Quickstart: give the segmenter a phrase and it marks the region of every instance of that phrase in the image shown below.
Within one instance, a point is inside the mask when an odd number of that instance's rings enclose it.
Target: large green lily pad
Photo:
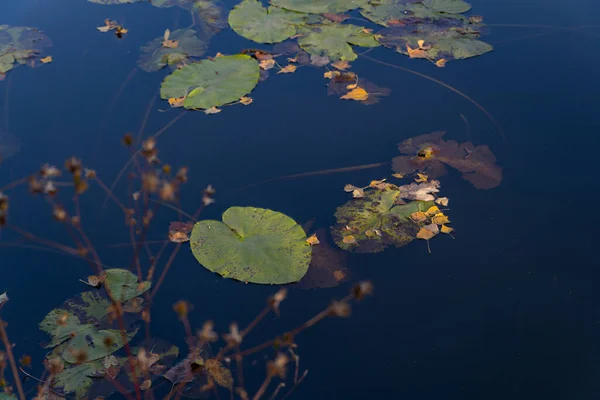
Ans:
[[[338,13],[347,11],[365,6],[370,0],[270,0],[270,4],[290,10],[299,12],[319,14],[326,13]]]
[[[34,67],[36,61],[41,55],[44,48],[53,45],[45,34],[35,28],[25,27],[13,27],[6,25],[0,25],[0,77],[15,67],[20,64],[29,64]]]
[[[236,5],[230,13],[228,18],[231,28],[240,35],[248,39],[261,43],[277,43],[285,40],[297,33],[297,26],[305,23],[308,15],[271,6],[267,9],[257,0],[243,0],[240,4]]]
[[[151,282],[147,281],[139,282],[137,276],[128,270],[115,268],[116,269],[109,269],[105,271],[106,275],[105,285],[110,292],[113,300],[119,302],[124,302],[133,298],[139,296],[151,288]]]
[[[174,67],[182,63],[189,62],[191,57],[200,57],[205,53],[208,46],[207,42],[198,38],[194,29],[180,29],[170,33],[169,40],[177,41],[178,45],[174,48],[163,46],[164,36],[155,39],[141,47],[141,55],[136,64],[143,70],[147,72],[154,72],[159,70],[168,65]]]
[[[300,225],[284,214],[271,210],[252,207],[231,207],[223,214],[222,221],[207,220],[198,222],[193,228],[190,241],[193,254],[204,267],[225,277],[247,282],[263,284],[284,284],[298,281],[306,274],[311,258],[311,247],[305,242],[306,234]]]
[[[410,218],[411,214],[417,211],[425,211],[435,203],[431,201],[414,201],[407,204],[399,204],[401,192],[396,188],[389,188],[384,190],[373,190],[365,192],[365,197],[358,199],[354,199],[337,208],[335,215],[337,224],[331,228],[332,237],[337,245],[344,250],[360,253],[369,253],[380,252],[389,246],[401,247],[413,241],[419,228]]]
[[[355,60],[358,56],[353,50],[351,44],[366,47],[377,47],[379,44],[372,33],[370,33],[362,27],[349,24],[333,24],[329,25],[322,25],[316,28],[311,29],[307,28],[301,30],[302,37],[298,38],[298,43],[305,51],[314,56],[327,57],[331,60],[345,60],[350,61]]]
[[[236,101],[253,90],[259,80],[259,70],[258,61],[247,55],[239,54],[237,55],[224,56],[205,60],[185,66],[166,77],[161,86],[161,97],[164,99],[185,97],[184,107],[190,109],[206,109],[223,105]]]
[[[371,21],[384,26],[388,26],[401,21],[429,20],[430,21],[439,19],[454,18],[466,19],[465,17],[458,15],[467,11],[472,7],[469,4],[461,0],[425,0],[421,1],[405,0],[381,0],[364,6],[360,11],[363,16]]]

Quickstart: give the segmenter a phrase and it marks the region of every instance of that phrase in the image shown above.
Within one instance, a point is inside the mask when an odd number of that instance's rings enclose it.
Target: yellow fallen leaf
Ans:
[[[408,44],[406,45],[407,51],[407,52],[410,58],[428,58],[427,53],[425,50],[418,48],[412,49]]]
[[[347,89],[349,90],[354,89],[358,87],[358,84],[356,83],[352,84],[350,84],[346,86],[346,90]]]
[[[293,58],[288,57],[287,60],[288,62],[293,63],[297,62],[297,57],[293,57]]]
[[[209,114],[207,115],[213,114],[220,113],[222,110],[216,107],[211,107],[211,108],[204,110],[205,114]]]
[[[184,243],[190,241],[190,239],[188,235],[182,232],[174,231],[169,231],[168,236],[170,241],[174,243]]]
[[[356,242],[356,240],[354,236],[352,235],[347,235],[349,236],[344,236],[343,241],[343,243],[348,244],[355,244]]]
[[[162,42],[162,46],[166,48],[177,48],[179,45],[179,41],[175,40],[165,40]]]
[[[341,96],[340,99],[345,99],[358,101],[362,101],[367,100],[369,95],[368,94],[365,89],[358,87],[356,87],[349,92],[345,95]]]
[[[329,71],[324,73],[324,78],[330,79],[334,79],[333,78],[341,75],[342,74],[338,71]]]
[[[288,64],[288,65],[284,67],[276,73],[279,73],[277,74],[284,73],[292,73],[296,71],[297,68],[298,67],[292,64]]]
[[[53,60],[52,56],[47,56],[45,57],[40,59],[40,62],[44,63],[44,64],[52,62]]]
[[[349,61],[342,60],[338,60],[330,64],[335,68],[336,68],[340,70],[345,70],[351,67],[351,65],[347,62]]]
[[[435,200],[436,205],[437,204],[445,207],[448,206],[449,203],[449,199],[446,197],[442,197]]]
[[[164,33],[163,38],[164,41],[168,41],[170,36],[170,29],[167,28]]]
[[[173,107],[182,107],[184,102],[186,98],[186,96],[179,98],[169,98],[168,101],[170,106]]]
[[[432,219],[432,223],[436,224],[437,225],[441,225],[445,224],[450,223],[450,221],[447,216],[442,213],[437,213]]]
[[[448,234],[454,231],[454,229],[445,225],[442,225],[440,229],[441,232],[447,234]]]
[[[153,382],[149,379],[147,380],[146,380],[141,384],[140,384],[139,388],[144,391],[147,390],[151,387],[152,383]]]
[[[418,173],[416,174],[418,178],[415,178],[415,182],[419,183],[426,182],[427,182],[428,178],[428,176],[424,174]]]
[[[385,179],[381,180],[372,180],[369,185],[369,186],[374,187],[376,187],[385,181]]]
[[[253,101],[253,99],[249,97],[245,96],[242,96],[239,101],[240,101],[241,104],[246,105],[250,105]]]
[[[443,58],[438,60],[435,63],[436,66],[441,68],[444,67],[445,67],[447,60]]]
[[[129,33],[128,32],[128,29],[124,28],[120,26],[117,26],[115,29],[115,34],[118,36]]]
[[[439,213],[440,213],[440,209],[436,206],[431,206],[425,213],[430,217],[434,216]]]
[[[394,177],[400,179],[404,178],[405,174],[399,173],[395,173],[391,175]]]
[[[418,40],[417,42],[419,49],[423,50],[427,50],[431,49],[431,45],[425,46],[425,41],[423,40]]]
[[[425,240],[429,240],[436,236],[436,233],[435,233],[429,229],[425,228],[427,227],[421,227],[416,236],[416,238]]]
[[[316,234],[313,234],[313,235],[306,239],[306,243],[307,243],[312,246],[312,245],[316,245],[320,243],[319,239],[317,238]]]
[[[275,65],[275,60],[271,59],[264,59],[266,60],[261,60],[259,63],[259,67],[264,70],[267,70],[273,68]]]
[[[224,56],[221,52],[217,52],[215,56],[215,58],[221,57]]]
[[[365,195],[364,190],[359,188],[358,188],[354,190],[353,191],[352,193],[354,198],[363,198]]]
[[[424,212],[420,211],[418,211],[411,214],[411,219],[415,222],[419,223],[424,222],[427,220],[427,216]]]

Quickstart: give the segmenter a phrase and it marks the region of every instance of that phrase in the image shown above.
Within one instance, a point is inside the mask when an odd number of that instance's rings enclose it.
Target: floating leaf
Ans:
[[[282,284],[299,281],[305,274],[310,263],[311,247],[305,242],[306,235],[303,229],[291,218],[281,213],[266,209],[250,207],[230,207],[223,215],[223,221],[201,221],[194,226],[191,238],[191,249],[196,258],[204,267],[225,277],[253,283]]]
[[[307,52],[313,56],[326,57],[330,60],[337,60],[352,61],[358,57],[350,45],[356,45],[366,47],[375,47],[380,46],[373,34],[364,32],[362,27],[354,25],[342,25],[335,24],[331,25],[322,25],[315,28],[300,28],[302,35],[298,40],[298,44]]]
[[[436,205],[437,204],[445,207],[448,206],[449,202],[449,199],[446,197],[441,197],[435,200]]]
[[[216,107],[211,107],[205,110],[204,109],[204,113],[208,115],[220,113],[222,110]]]
[[[365,6],[370,0],[288,0],[270,0],[271,4],[283,8],[299,12],[316,14],[333,13],[339,13],[359,8]]]
[[[187,65],[166,77],[161,86],[161,97],[164,99],[185,97],[183,107],[190,109],[208,109],[237,101],[241,97],[251,92],[258,82],[259,76],[259,69],[258,62],[250,56],[240,54],[238,55],[224,56]]]
[[[193,222],[171,222],[168,235],[171,242],[178,243],[183,243],[189,241],[189,234],[193,227]]]
[[[277,72],[277,74],[284,73],[294,73],[296,70],[297,68],[298,67],[292,64],[288,64]]]
[[[430,177],[439,177],[446,173],[445,164],[463,173],[463,178],[469,181],[478,189],[489,189],[498,186],[502,179],[502,170],[496,163],[496,159],[488,146],[474,146],[471,142],[459,143],[455,141],[443,141],[444,132],[435,132],[406,140],[398,145],[401,153],[410,155],[394,157],[392,167],[395,172],[404,173],[411,173],[415,171],[427,171]]]
[[[351,67],[351,66],[347,61],[337,60],[330,64],[335,68],[341,70],[345,70]]]
[[[53,57],[51,56],[47,56],[45,57],[40,59],[40,62],[44,64],[51,63],[53,61]]]
[[[320,242],[316,234],[314,234],[312,235],[306,239],[306,242],[310,245],[318,245]]]
[[[124,346],[124,342],[120,330],[100,330],[90,327],[89,329],[78,332],[78,334],[70,340],[62,353],[64,360],[72,364],[78,363],[78,354],[84,353],[86,362],[100,359],[115,352]]]
[[[34,28],[24,27],[13,27],[6,25],[0,25],[0,80],[9,71],[18,65],[27,64],[31,66],[35,66],[35,61],[40,58],[41,54],[46,47],[50,47],[52,43],[44,33]]]
[[[416,236],[419,239],[429,240],[436,236],[436,235],[438,231],[437,225],[433,224],[431,224],[420,228]]]
[[[60,388],[65,393],[75,393],[77,400],[86,397],[88,389],[92,383],[93,379],[92,378],[100,373],[102,369],[102,364],[98,361],[93,362],[88,362],[78,365],[74,365],[64,369],[62,372],[54,377],[54,388]]]
[[[105,270],[106,275],[105,286],[114,300],[120,302],[124,302],[140,295],[150,289],[151,285],[150,281],[138,282],[138,277],[128,270],[115,268]]]
[[[264,59],[259,61],[259,67],[263,70],[268,70],[274,67],[275,65],[275,60],[271,59]]]
[[[276,43],[284,41],[297,33],[297,26],[305,24],[307,20],[307,15],[272,6],[267,9],[257,0],[244,0],[235,6],[228,16],[229,23],[232,29],[241,36],[259,43]]]
[[[333,95],[342,96],[348,93],[349,88],[355,88],[359,87],[366,91],[368,95],[365,100],[360,101],[361,104],[370,105],[378,103],[382,97],[390,95],[392,90],[377,85],[364,78],[357,78],[355,74],[349,72],[331,71],[334,72],[328,86],[328,94]],[[348,85],[348,81],[357,82],[350,85]]]
[[[167,66],[174,67],[190,61],[191,58],[201,56],[206,52],[207,46],[207,42],[198,38],[194,29],[180,29],[164,35],[149,42],[140,49],[141,55],[136,64],[143,70],[147,72],[152,72],[157,71]]]
[[[434,203],[428,202],[415,201],[408,204],[400,205],[395,204],[399,200],[400,190],[390,188],[385,190],[373,190],[366,192],[364,198],[356,200],[352,200],[338,208],[335,214],[337,224],[331,228],[331,233],[336,244],[342,249],[362,253],[379,252],[392,245],[398,247],[404,246],[413,240],[418,230],[418,226],[409,218],[412,213],[425,210]],[[376,229],[379,234],[375,234]]]
[[[454,231],[454,229],[445,225],[442,225],[440,229],[441,232],[445,234],[448,234]]]
[[[239,102],[244,105],[249,105],[253,103],[253,99],[249,97],[243,96],[239,99]]]
[[[457,14],[464,13],[470,9],[470,5],[462,0],[425,0],[421,1],[405,0],[378,0],[364,6],[360,11],[363,16],[375,23],[385,26],[390,26],[402,21],[430,21],[455,19],[464,20],[465,18]]]
[[[403,185],[397,188],[400,192],[399,197],[403,199],[410,200],[433,201],[435,198],[434,194],[439,192],[439,187],[440,185],[438,181],[432,180],[432,181],[420,183],[412,183],[407,185]]]
[[[424,174],[420,173],[416,173],[417,177],[415,178],[415,182],[419,183],[426,182],[427,182],[428,178],[428,176]]]
[[[363,101],[368,99],[368,94],[364,89],[360,87],[356,87],[346,94],[340,97],[340,99],[346,99],[350,100]]]

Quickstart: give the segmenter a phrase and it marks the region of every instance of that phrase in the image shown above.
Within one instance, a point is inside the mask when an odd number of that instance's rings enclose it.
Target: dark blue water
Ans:
[[[565,30],[549,27],[493,26],[500,23],[570,27],[596,24],[600,9],[598,1],[473,1],[474,12],[485,16],[489,32],[483,39],[495,45],[495,51],[478,58],[451,63],[443,69],[421,60],[413,60],[379,47],[368,56],[433,76],[461,90],[484,106],[498,120],[506,139],[481,111],[458,95],[430,81],[359,57],[351,70],[393,92],[376,105],[366,106],[328,96],[321,69],[305,67],[290,75],[273,75],[254,90],[252,106],[227,107],[218,115],[189,112],[158,140],[161,160],[190,167],[190,180],[183,189],[182,208],[191,212],[199,206],[202,189],[209,183],[217,188],[216,202],[201,217],[217,218],[229,207],[250,205],[278,210],[302,222],[315,217],[317,228],[334,224],[333,212],[349,198],[342,188],[347,183],[360,184],[390,175],[387,168],[282,181],[242,191],[238,189],[254,182],[288,174],[388,161],[397,154],[396,144],[407,138],[443,129],[451,139],[490,145],[505,173],[499,188],[479,191],[454,172],[441,179],[443,195],[449,197],[456,240],[441,236],[432,241],[430,255],[423,241],[377,254],[352,255],[348,263],[354,279],[372,279],[377,295],[356,306],[350,320],[326,320],[297,339],[302,365],[311,372],[293,399],[507,399],[596,399],[600,392],[600,304],[597,242],[600,219],[596,206],[599,190],[597,155],[600,144],[599,28]],[[1,94],[10,85],[8,105],[1,95],[1,109],[9,108],[9,130],[21,141],[21,151],[0,166],[0,185],[30,174],[45,162],[61,165],[67,156],[78,155],[110,183],[130,156],[120,145],[122,134],[139,130],[146,109],[168,70],[155,73],[136,72],[115,104],[110,103],[135,64],[140,46],[171,28],[189,25],[189,15],[178,8],[158,9],[146,4],[104,7],[79,0],[5,0],[0,7],[0,23],[38,27],[52,39],[54,62],[36,69],[16,67],[0,85]],[[83,289],[78,280],[90,274],[86,263],[70,257],[29,249],[2,247],[0,258],[0,291],[8,290],[11,300],[2,311],[17,353],[33,354],[38,375],[44,352],[37,344],[45,339],[36,326],[51,308]],[[274,288],[227,281],[200,267],[186,248],[180,253],[153,306],[153,333],[183,347],[184,332],[171,309],[174,302],[183,298],[196,306],[190,316],[194,327],[211,318],[224,331],[230,321],[250,322]],[[117,207],[102,208],[104,193],[92,188],[83,205],[84,221],[108,266],[129,267],[128,248],[110,246],[128,241],[128,235]],[[335,288],[306,291],[292,288],[280,318],[268,321],[248,339],[253,344],[300,323],[349,290],[350,282]],[[18,190],[12,196],[11,220],[41,236],[69,241],[68,235],[51,220],[49,205]],[[260,47],[226,29],[213,38],[208,55]],[[159,100],[153,105],[145,135],[152,135],[180,112]],[[123,40],[96,31],[106,17],[118,20],[130,30]],[[162,239],[175,212],[161,209],[150,239]],[[248,386],[255,388],[261,383],[266,352],[247,371]],[[1,241],[12,242],[18,237],[3,230]],[[116,192],[124,197],[128,186],[119,184]]]

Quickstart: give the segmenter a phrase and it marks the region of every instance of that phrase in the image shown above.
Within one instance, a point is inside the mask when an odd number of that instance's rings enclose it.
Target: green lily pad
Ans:
[[[86,397],[88,389],[93,381],[93,377],[98,375],[102,371],[103,367],[102,363],[98,361],[93,362],[89,362],[78,365],[74,365],[64,369],[64,371],[54,377],[54,383],[53,388],[59,388],[65,393],[75,393],[76,399],[81,399]]]
[[[360,253],[369,253],[380,252],[389,246],[401,247],[413,241],[420,227],[409,218],[412,213],[418,211],[425,211],[435,203],[431,201],[414,201],[407,204],[398,205],[400,191],[396,188],[389,188],[384,190],[374,190],[365,192],[365,197],[358,199],[354,199],[337,208],[335,215],[337,224],[331,228],[332,237],[337,245],[344,250]]]
[[[53,45],[47,36],[37,29],[28,27],[13,27],[6,25],[0,25],[0,75],[3,75],[19,64],[29,64],[34,67],[36,60],[40,58],[44,48]]]
[[[69,363],[73,364],[78,362],[76,354],[82,352],[85,354],[85,361],[93,361],[102,358],[115,352],[124,346],[124,340],[119,330],[96,330],[92,325],[88,330],[81,331],[70,340],[62,353],[63,359]],[[127,341],[137,333],[137,329],[128,333]]]
[[[224,56],[205,60],[185,66],[166,77],[161,86],[161,97],[165,99],[186,97],[183,106],[188,109],[208,109],[233,102],[252,91],[258,82],[259,76],[259,70],[258,61],[247,55],[239,54],[237,55]]]
[[[222,215],[223,222],[211,220],[201,221],[194,226],[191,236],[191,249],[198,262],[208,269],[225,277],[242,281],[263,284],[284,284],[298,281],[306,274],[311,258],[311,247],[305,242],[306,235],[303,229],[291,218],[281,213],[266,209],[250,207],[231,207]]]
[[[427,7],[435,11],[445,13],[455,13],[453,14],[465,13],[471,9],[471,5],[463,0],[422,0],[422,3]]]
[[[339,13],[344,12],[362,7],[368,4],[369,0],[270,0],[271,4],[279,7],[298,12],[319,14],[328,13]]]
[[[87,0],[90,2],[98,4],[107,5],[111,5],[126,4],[135,3],[143,1],[147,1],[145,0]]]
[[[139,282],[137,276],[127,270],[114,268],[116,269],[109,269],[105,271],[106,275],[105,286],[110,290],[110,294],[115,301],[124,302],[140,295],[150,289],[151,285],[150,281]]]
[[[151,41],[141,47],[141,55],[136,64],[143,70],[147,72],[154,72],[159,70],[168,65],[174,67],[181,63],[188,62],[191,57],[200,57],[207,51],[208,43],[198,38],[194,29],[180,29],[170,33],[169,40],[178,41],[177,48],[163,47],[164,36],[162,36]]]
[[[297,26],[305,23],[308,15],[271,6],[268,9],[262,6],[261,2],[257,0],[243,0],[241,3],[235,6],[229,15],[229,24],[234,31],[245,38],[261,43],[277,43],[285,40],[297,33]]]
[[[17,398],[14,394],[3,392],[1,393],[0,394],[0,400],[17,400]]]
[[[359,11],[362,15],[373,22],[387,27],[395,22],[406,20],[414,21],[421,20],[430,22],[441,19],[453,19],[466,20],[466,17],[459,15],[469,10],[472,7],[467,3],[461,0],[425,0],[418,2],[410,0],[383,0],[368,4]]]
[[[350,61],[355,60],[358,56],[353,50],[351,44],[366,47],[377,47],[379,44],[372,33],[365,31],[365,28],[359,26],[347,24],[342,25],[338,24],[333,24],[329,25],[322,25],[316,28],[310,29],[306,28],[301,30],[302,37],[297,40],[302,49],[314,56],[327,57],[331,60],[343,60]]]

